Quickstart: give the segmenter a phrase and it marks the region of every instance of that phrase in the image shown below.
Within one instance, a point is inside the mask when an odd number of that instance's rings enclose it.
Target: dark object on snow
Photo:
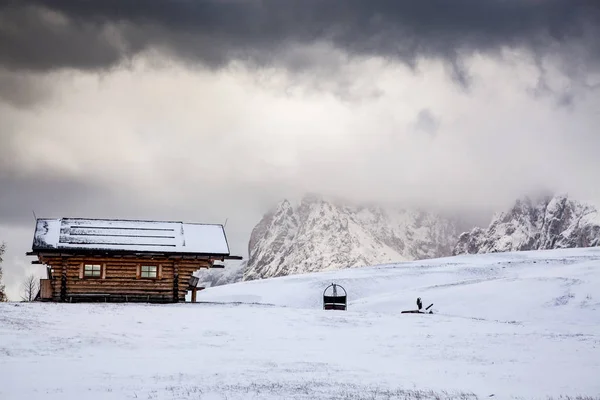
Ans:
[[[199,277],[192,275],[189,280],[188,283],[188,290],[192,290],[192,289],[197,287],[197,285],[199,282]]]
[[[347,293],[345,289],[340,285],[333,283],[324,290],[323,295],[323,310],[347,310]],[[338,293],[338,288],[342,290],[343,294]],[[330,290],[330,295],[327,295],[328,290]]]
[[[418,309],[416,310],[409,310],[401,311],[401,313],[412,313],[429,314],[433,314],[433,311],[425,312],[428,311],[433,305],[433,303],[428,306],[425,310],[426,311],[421,311],[422,307],[422,302],[420,297],[418,298],[417,299],[417,305]]]

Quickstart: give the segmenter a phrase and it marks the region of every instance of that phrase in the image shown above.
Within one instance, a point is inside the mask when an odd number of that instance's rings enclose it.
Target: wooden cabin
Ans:
[[[242,258],[238,256],[231,256],[223,225],[156,221],[63,218],[59,219],[37,219],[32,248],[26,255],[38,257],[31,263],[46,265],[47,277],[41,280],[37,300],[63,302],[92,301],[117,302],[149,302],[160,303],[185,301],[187,291],[192,290],[194,300],[198,279],[191,274],[202,268],[218,268],[223,266],[214,262]]]

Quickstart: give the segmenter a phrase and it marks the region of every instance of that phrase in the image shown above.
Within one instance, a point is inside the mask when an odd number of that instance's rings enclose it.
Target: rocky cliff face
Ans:
[[[566,196],[547,197],[537,201],[526,198],[517,201],[510,210],[495,215],[487,228],[471,228],[473,225],[459,226],[458,221],[428,212],[372,206],[354,206],[310,195],[303,198],[299,205],[284,201],[264,216],[252,231],[249,243],[247,260],[227,265],[227,269],[203,274],[203,286],[215,286],[232,282],[320,271],[463,254],[560,248],[600,246],[600,214],[593,206],[570,199]],[[459,235],[464,228],[472,230]]]
[[[224,261],[225,267],[224,269],[201,269],[195,272],[194,275],[200,278],[197,287],[206,287],[204,288],[223,285],[241,281],[243,277],[243,273],[247,262],[246,260],[242,261],[234,260],[236,261]]]
[[[553,197],[547,197],[535,202],[528,198],[517,201],[511,210],[496,215],[487,229],[475,228],[471,231],[461,234],[452,254],[470,254],[494,252],[537,250],[561,248],[600,246],[600,214],[593,206],[570,199],[565,194]]]
[[[273,210],[264,216],[252,232],[249,244],[249,258],[243,274],[243,280],[249,280],[319,271],[435,257],[450,255],[458,237],[458,232],[455,222],[432,213],[400,209],[386,209],[379,207],[353,206],[325,200],[317,196],[307,196],[296,206],[285,200]]]

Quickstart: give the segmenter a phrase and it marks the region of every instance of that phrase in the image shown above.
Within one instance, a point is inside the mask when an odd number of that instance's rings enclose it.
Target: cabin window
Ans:
[[[157,270],[158,270],[157,266],[142,265],[141,268],[141,278],[157,278]]]
[[[97,264],[88,264],[84,265],[84,277],[101,277],[101,265]]]

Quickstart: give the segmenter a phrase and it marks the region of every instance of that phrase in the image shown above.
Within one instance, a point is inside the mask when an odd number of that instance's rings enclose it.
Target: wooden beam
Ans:
[[[180,254],[168,252],[143,252],[119,250],[93,250],[79,251],[75,249],[60,249],[52,251],[52,250],[43,249],[41,250],[26,252],[27,256],[69,257],[104,257],[123,258],[128,257],[139,258],[143,257],[152,258],[160,257],[164,258],[181,259],[206,260],[213,258],[220,259],[226,259],[230,257],[234,257],[236,259],[242,259],[241,257],[202,253],[182,253]]]
[[[133,264],[141,262],[156,264],[161,263],[167,265],[171,265],[175,263],[185,266],[199,266],[196,268],[207,267],[209,264],[207,260],[176,260],[165,258],[156,258],[152,259],[140,257],[136,258],[124,258],[102,257],[88,257],[80,256],[78,257],[71,257],[65,258],[69,263],[90,262],[102,262],[114,264],[114,263],[121,264]],[[56,257],[41,258],[41,262],[45,264],[60,264],[64,258]]]

